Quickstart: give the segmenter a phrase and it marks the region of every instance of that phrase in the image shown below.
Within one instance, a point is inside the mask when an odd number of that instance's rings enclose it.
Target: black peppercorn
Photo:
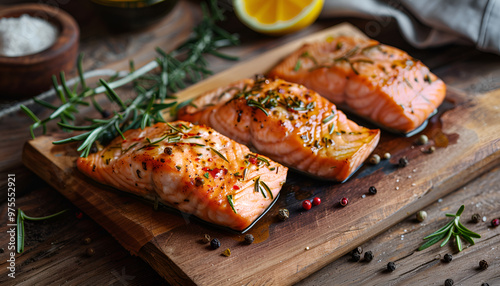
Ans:
[[[356,252],[352,252],[351,255],[351,257],[354,262],[358,262],[360,259],[360,254]]]
[[[377,190],[374,186],[370,186],[369,189],[369,193],[375,195],[373,194],[377,194]]]
[[[474,223],[479,223],[482,219],[480,215],[481,214],[476,213],[472,215],[471,220]]]
[[[387,269],[392,272],[393,271],[396,269],[396,264],[393,262],[389,262],[387,265]]]
[[[452,255],[448,253],[444,255],[444,261],[447,262],[451,262],[452,260]]]
[[[368,262],[372,261],[374,257],[372,251],[368,251],[367,252],[366,251],[364,255],[364,259],[367,263]]]
[[[86,251],[86,255],[89,257],[93,256],[95,254],[95,250],[92,248],[87,248]]]
[[[355,253],[362,254],[363,251],[362,247],[358,247],[356,248],[351,251],[351,254]]]
[[[200,187],[204,185],[204,179],[200,177],[196,177],[195,180],[195,186]]]
[[[278,214],[278,218],[283,221],[287,220],[289,217],[289,213],[288,209],[279,209]]]
[[[101,111],[101,114],[102,118],[108,118],[111,114],[109,111],[104,109],[104,110]]]
[[[454,285],[454,281],[451,279],[446,279],[444,284],[446,285],[444,286],[452,286]]]
[[[486,260],[482,260],[479,262],[479,266],[481,270],[486,270],[488,267],[489,266],[487,261]]]
[[[215,238],[211,240],[210,244],[211,248],[215,250],[216,249],[220,247],[221,245],[220,241],[216,238]]]
[[[92,241],[90,237],[87,237],[82,240],[83,244],[87,244],[87,245],[91,243],[91,241]]]
[[[245,242],[248,244],[252,244],[254,241],[254,236],[251,234],[246,234],[244,238]]]
[[[401,157],[399,160],[399,167],[406,167],[409,163],[408,159],[406,158],[408,157]]]
[[[491,286],[487,283],[482,283],[481,286]]]

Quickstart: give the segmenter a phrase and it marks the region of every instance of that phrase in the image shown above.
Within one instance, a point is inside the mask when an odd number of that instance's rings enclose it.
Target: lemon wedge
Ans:
[[[320,13],[324,4],[324,0],[233,0],[233,6],[236,14],[240,21],[252,30],[262,33],[272,35],[281,35],[294,32],[304,28],[310,25],[316,20]]]

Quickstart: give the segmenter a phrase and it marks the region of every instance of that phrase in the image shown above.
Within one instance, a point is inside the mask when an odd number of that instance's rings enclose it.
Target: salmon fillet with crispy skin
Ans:
[[[334,103],[341,108],[373,121],[380,126],[392,131],[406,134],[416,129],[424,123],[444,100],[446,92],[446,86],[443,81],[438,78],[420,61],[411,57],[407,53],[396,48],[381,44],[375,40],[344,36],[340,36],[335,38],[331,37],[320,42],[308,43],[288,56],[268,73],[268,77],[275,77],[302,84],[314,90]]]
[[[192,214],[208,222],[242,231],[251,225],[273,203],[286,179],[287,168],[270,160],[263,156],[250,152],[248,148],[224,136],[209,127],[197,126],[187,122],[178,121],[170,123],[158,123],[153,126],[142,129],[130,130],[124,133],[125,140],[118,136],[103,150],[78,159],[77,166],[80,171],[99,182],[152,200],[156,200],[186,213]]]
[[[313,91],[301,85],[278,79],[255,78],[257,79],[244,79],[202,94],[188,105],[179,110],[177,118],[200,124],[205,124],[238,142],[252,147],[258,152],[292,168],[320,178],[342,182],[355,172],[376,146],[379,140],[380,131],[367,129],[347,119],[344,113],[336,108],[336,106]]]

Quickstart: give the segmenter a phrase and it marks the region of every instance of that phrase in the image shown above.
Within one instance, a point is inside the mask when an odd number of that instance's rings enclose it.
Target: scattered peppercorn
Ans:
[[[387,152],[385,154],[384,152],[383,158],[387,160],[391,158],[391,154]]]
[[[444,285],[447,286],[452,286],[454,285],[454,281],[451,279],[446,279]]]
[[[216,238],[215,238],[211,240],[210,244],[211,248],[215,250],[216,249],[220,247],[221,245],[220,241]]]
[[[164,153],[168,155],[172,155],[173,152],[171,147],[167,147],[164,149]]]
[[[482,260],[479,262],[479,266],[481,270],[486,270],[488,267],[489,266],[487,261],[486,260]]]
[[[431,146],[427,149],[422,151],[425,153],[426,153],[430,154],[435,152],[435,147],[433,146]]]
[[[491,223],[492,227],[496,227],[500,225],[500,219],[496,218],[492,220]]]
[[[321,199],[319,197],[315,197],[312,202],[313,205],[316,206],[320,204],[321,204]]]
[[[101,111],[101,114],[102,118],[107,118],[112,114],[107,110],[105,109]]]
[[[289,213],[288,209],[279,209],[278,214],[278,218],[283,221],[287,220],[289,217]]]
[[[396,264],[393,262],[389,262],[387,265],[387,269],[392,272],[393,271],[396,269]]]
[[[423,134],[424,135],[420,135],[417,140],[417,144],[420,145],[424,145],[428,143],[428,138],[427,136]]]
[[[481,214],[476,213],[472,215],[471,220],[474,223],[479,223],[482,219],[480,215]]]
[[[422,210],[418,212],[417,211],[416,218],[419,222],[423,222],[427,217],[427,213],[424,211]]]
[[[368,262],[372,261],[374,257],[372,251],[368,251],[364,253],[364,259],[367,263]]]
[[[370,186],[369,189],[369,193],[374,195],[377,194],[377,190],[374,186]]]
[[[348,204],[348,199],[344,197],[344,199],[343,197],[340,201],[340,205],[344,207]]]
[[[248,244],[252,244],[254,241],[254,236],[251,234],[246,234],[244,238],[245,242]]]
[[[303,209],[308,210],[310,210],[312,205],[311,206],[311,202],[308,200],[304,200],[302,203],[302,205]]]
[[[358,262],[360,259],[360,254],[356,252],[352,252],[354,253],[351,253],[351,258],[354,262]]]
[[[210,235],[206,234],[205,233],[203,239],[202,237],[202,242],[204,243],[208,243],[212,240],[211,239]]]
[[[351,255],[353,253],[356,253],[361,254],[363,251],[362,246],[361,248],[360,246],[356,248],[351,251]]]
[[[379,163],[380,161],[380,156],[376,154],[374,154],[370,157],[369,162],[374,165],[375,165]]]
[[[487,283],[482,283],[481,286],[491,286]]]
[[[222,252],[222,256],[223,255],[227,257],[229,257],[231,254],[231,252],[229,248],[228,248]]]
[[[408,157],[401,157],[399,160],[399,167],[406,167],[409,163],[408,159],[406,158]]]
[[[83,243],[88,245],[88,243],[89,245],[92,241],[90,237],[86,237],[83,239],[82,240]]]
[[[444,255],[444,261],[447,262],[451,262],[453,258],[451,254],[448,253]]]
[[[95,250],[92,248],[87,248],[86,251],[86,255],[89,257],[93,256],[95,254]]]

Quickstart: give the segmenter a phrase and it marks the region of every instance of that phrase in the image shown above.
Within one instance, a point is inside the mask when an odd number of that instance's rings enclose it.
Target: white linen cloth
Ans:
[[[414,46],[420,48],[434,47],[452,43],[473,43],[480,50],[500,54],[500,0],[326,0],[320,17],[357,17],[373,20],[367,22],[364,32],[369,36],[374,37],[388,24],[391,18],[395,19],[402,33],[408,42]]]

